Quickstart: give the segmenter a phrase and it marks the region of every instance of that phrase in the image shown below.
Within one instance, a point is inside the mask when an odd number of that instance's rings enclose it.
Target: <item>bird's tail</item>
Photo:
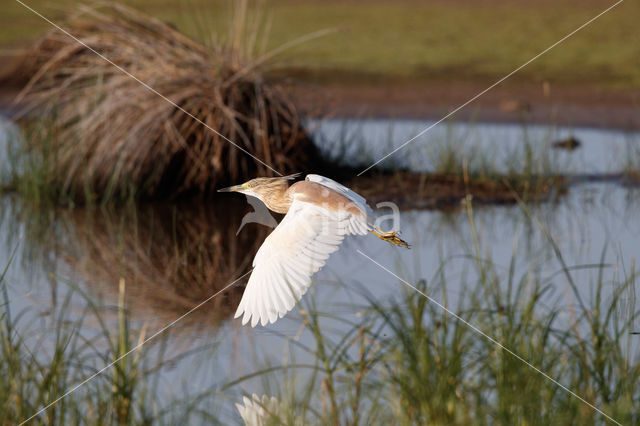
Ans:
[[[410,245],[405,241],[399,237],[399,231],[394,231],[386,232],[381,230],[380,228],[375,227],[369,231],[379,238],[383,240],[391,243],[397,246],[405,247],[409,249]]]

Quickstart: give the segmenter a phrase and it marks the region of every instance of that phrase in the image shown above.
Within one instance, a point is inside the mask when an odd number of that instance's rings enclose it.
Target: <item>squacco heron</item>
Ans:
[[[265,240],[259,249],[253,261],[253,270],[240,303],[235,314],[235,318],[242,316],[242,325],[250,322],[253,328],[260,322],[263,326],[283,317],[307,291],[311,284],[311,277],[323,267],[330,254],[336,251],[346,235],[364,235],[371,233],[381,239],[396,245],[408,248],[408,244],[398,236],[398,231],[384,232],[373,225],[373,213],[363,197],[344,186],[326,177],[310,174],[302,181],[289,185],[299,174],[273,178],[255,178],[243,184],[218,190],[221,192],[237,192],[258,198],[272,211],[286,214],[283,220]]]

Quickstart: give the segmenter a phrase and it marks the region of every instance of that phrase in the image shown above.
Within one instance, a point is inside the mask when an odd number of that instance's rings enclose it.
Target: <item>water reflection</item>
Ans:
[[[223,203],[184,203],[177,205],[129,205],[117,208],[49,209],[42,211],[34,209],[14,198],[12,203],[4,199],[4,221],[22,232],[5,233],[5,247],[14,247],[18,242],[20,233],[24,233],[21,262],[26,271],[37,269],[53,272],[49,276],[64,277],[93,293],[114,300],[120,278],[124,278],[127,285],[128,304],[138,319],[156,318],[161,321],[173,319],[209,297],[249,270],[254,255],[271,228],[255,224],[247,224],[244,230],[236,236],[241,219],[247,211],[246,201],[238,196]],[[234,286],[189,316],[182,325],[194,323],[210,326],[232,315],[242,295],[242,287]],[[55,279],[51,279],[52,288],[57,285]]]
[[[20,271],[17,280],[26,292],[31,284],[37,289],[41,306],[56,305],[61,278],[108,302],[116,300],[119,278],[126,280],[128,301],[135,319],[146,321],[153,319],[160,325],[173,320],[250,270],[253,258],[271,228],[250,222],[236,235],[244,214],[252,210],[243,197],[237,196],[216,202],[200,203],[129,205],[119,208],[35,209],[15,198],[4,197],[0,226],[4,239],[1,260],[5,262],[13,248],[20,242]],[[408,279],[431,279],[444,260],[448,265],[443,271],[454,281],[465,275],[473,282],[475,248],[467,211],[462,207],[452,211],[405,211],[401,217],[402,235],[414,245],[410,252],[402,253],[373,238],[357,237],[347,239],[338,253],[331,257],[326,267],[315,276],[313,291],[323,299],[321,309],[353,312],[354,295],[347,289],[355,282],[365,283],[370,292],[382,298],[397,291],[388,287],[389,277],[383,276],[357,253],[358,248],[379,259],[388,259],[410,273]],[[573,188],[570,196],[530,208],[558,245],[568,265],[598,264],[603,248],[608,247],[607,263],[631,262],[637,253],[639,192],[608,184],[590,184]],[[536,270],[550,274],[559,269],[553,249],[537,225],[517,206],[474,207],[473,213],[481,257],[496,263],[500,270],[507,270],[513,256],[516,260],[516,271]],[[241,298],[244,280],[189,315],[182,324],[198,324],[205,329],[231,317]],[[295,334],[299,326],[294,313],[283,327]],[[575,273],[584,284],[585,293],[593,271]],[[449,286],[449,296],[456,300],[463,292],[462,286]],[[51,300],[41,300],[49,292]]]

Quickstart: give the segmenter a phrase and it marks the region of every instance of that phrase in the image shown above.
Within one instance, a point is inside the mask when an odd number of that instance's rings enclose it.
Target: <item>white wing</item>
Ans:
[[[253,262],[254,269],[249,280],[241,301],[235,314],[235,319],[243,314],[242,325],[250,321],[253,328],[260,321],[262,325],[274,322],[285,315],[306,292],[311,284],[311,277],[324,265],[330,254],[337,250],[345,235],[354,234],[366,234],[368,230],[365,217],[350,213],[346,210],[332,211],[308,202],[301,201],[294,196],[294,200],[288,212],[282,221],[266,239],[258,251]]]
[[[237,403],[235,405],[246,426],[262,426],[272,423],[270,422],[278,419],[280,409],[278,400],[274,397],[269,398],[267,395],[263,395],[261,399],[255,394],[253,394],[251,399],[245,396],[243,398],[244,405]]]
[[[286,402],[280,402],[277,398],[264,395],[260,398],[254,393],[251,398],[244,396],[242,399],[243,404],[237,403],[235,405],[246,426],[265,426],[275,424],[290,424],[293,426],[301,426],[305,424],[304,418],[300,416],[296,416],[292,419],[288,414],[292,411]]]
[[[367,203],[366,199],[352,190],[329,178],[320,175],[310,174],[306,176],[305,180],[312,181],[327,187],[337,192],[346,197],[353,202],[362,210],[367,213],[371,217],[373,217],[373,212],[371,208]]]

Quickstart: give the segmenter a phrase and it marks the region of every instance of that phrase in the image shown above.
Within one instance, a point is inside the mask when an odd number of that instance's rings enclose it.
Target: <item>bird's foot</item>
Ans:
[[[391,243],[397,246],[405,247],[406,248],[410,248],[409,244],[398,236],[400,231],[393,231],[387,232],[383,231],[379,228],[375,228],[369,231],[379,238],[383,240]]]

